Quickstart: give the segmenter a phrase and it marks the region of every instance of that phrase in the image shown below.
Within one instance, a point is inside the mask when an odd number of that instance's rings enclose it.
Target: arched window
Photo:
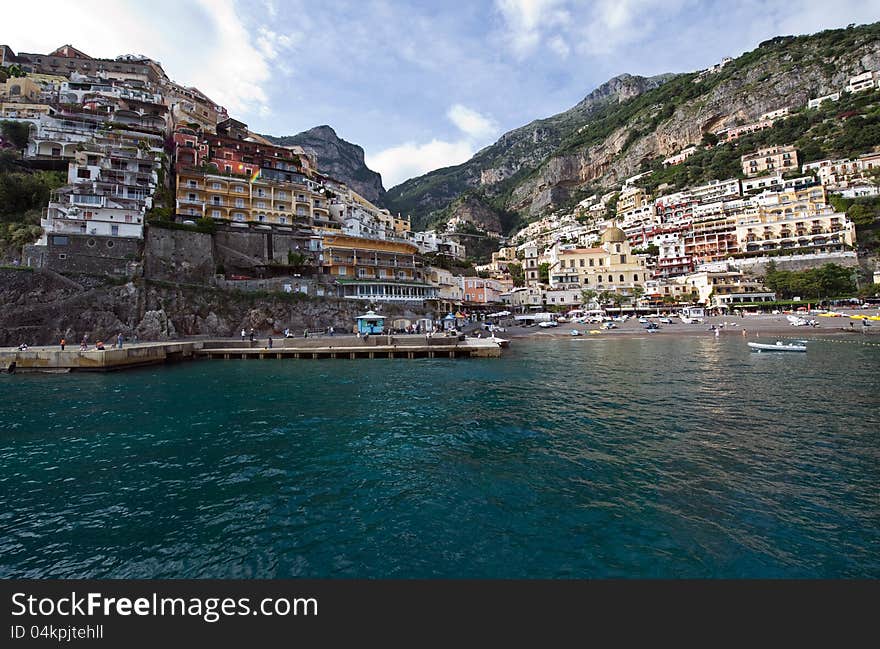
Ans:
[[[622,273],[619,277],[619,280],[621,283],[625,281],[624,275]]]
[[[638,274],[634,274],[633,277],[633,281],[636,282],[638,281]]]

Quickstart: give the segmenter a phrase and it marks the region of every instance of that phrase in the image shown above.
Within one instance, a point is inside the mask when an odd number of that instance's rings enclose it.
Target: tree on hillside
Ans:
[[[550,265],[547,261],[539,265],[538,269],[538,273],[539,281],[545,284],[549,284],[549,271]]]
[[[595,300],[598,294],[595,290],[589,289],[583,289],[581,292],[582,302],[584,305],[588,305],[592,304]]]
[[[508,265],[508,273],[510,274],[514,287],[522,287],[525,283],[525,277],[522,265],[520,264],[512,263]]]
[[[632,301],[637,308],[640,304],[641,298],[645,295],[645,290],[640,286],[634,286],[632,290]]]

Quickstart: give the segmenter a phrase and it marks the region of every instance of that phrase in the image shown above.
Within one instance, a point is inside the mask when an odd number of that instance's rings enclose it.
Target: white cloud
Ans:
[[[563,7],[563,0],[496,0],[496,7],[502,15],[507,26],[508,31],[506,35],[510,46],[517,58],[523,59],[532,53],[542,41],[543,33],[555,27],[563,27],[569,24],[571,20],[571,16],[568,10]]]
[[[381,174],[384,186],[390,188],[408,179],[439,168],[460,164],[471,158],[474,152],[472,144],[466,140],[451,142],[434,139],[424,145],[410,142],[381,151],[375,155],[367,156],[367,165]]]
[[[471,138],[480,139],[490,137],[496,134],[498,130],[497,124],[490,118],[483,115],[478,112],[460,104],[455,104],[448,109],[447,116],[460,130]]]
[[[564,38],[560,36],[555,36],[548,41],[548,46],[562,58],[567,58],[571,52],[570,47]]]

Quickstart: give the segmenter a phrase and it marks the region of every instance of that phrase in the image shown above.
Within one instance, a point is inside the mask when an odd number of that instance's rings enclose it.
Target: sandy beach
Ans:
[[[871,316],[880,315],[878,309],[857,309],[853,310],[840,310],[847,316],[827,317],[817,315],[803,316],[808,320],[816,320],[817,326],[794,326],[789,323],[785,314],[760,314],[740,316],[705,317],[702,324],[684,324],[677,316],[671,316],[672,324],[660,322],[660,316],[649,317],[649,321],[657,323],[661,329],[648,332],[643,324],[633,317],[624,322],[615,322],[617,329],[603,330],[599,324],[561,323],[556,328],[543,328],[536,325],[528,326],[515,326],[511,320],[500,325],[506,330],[496,335],[507,339],[524,338],[548,338],[571,337],[571,330],[578,330],[582,335],[601,336],[654,336],[687,335],[714,336],[713,325],[719,330],[719,336],[737,336],[755,340],[780,337],[795,338],[830,336],[848,336],[880,340],[880,321],[873,321],[864,330],[861,322],[848,316],[852,315]]]

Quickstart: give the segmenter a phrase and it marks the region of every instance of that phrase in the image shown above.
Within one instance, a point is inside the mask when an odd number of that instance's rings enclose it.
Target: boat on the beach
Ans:
[[[579,330],[575,329],[571,329],[570,331],[570,335],[573,336],[580,336],[581,334],[581,332]]]
[[[494,342],[503,348],[509,347],[511,341],[497,337],[493,334],[493,335],[487,339]]]
[[[749,342],[748,346],[754,351],[760,352],[764,351],[783,352],[807,352],[807,347],[803,344],[785,344],[778,340],[775,344],[768,344]]]

